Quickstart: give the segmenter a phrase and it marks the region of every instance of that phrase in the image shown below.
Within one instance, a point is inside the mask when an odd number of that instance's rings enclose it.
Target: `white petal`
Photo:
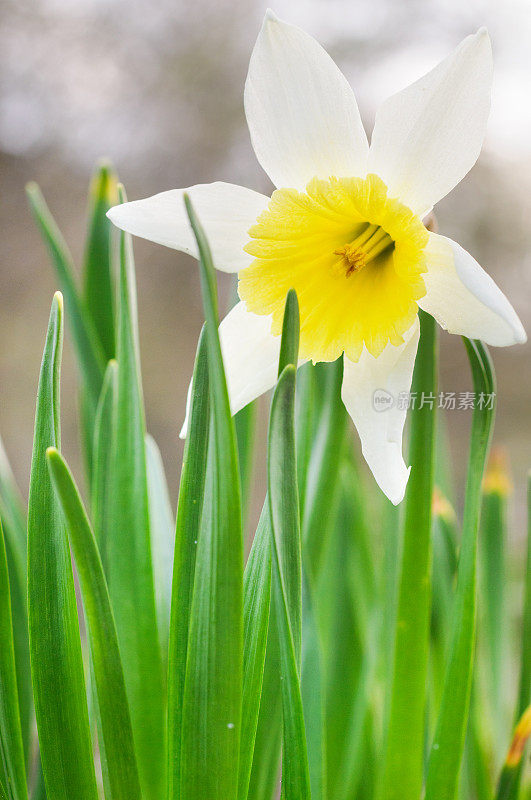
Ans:
[[[333,175],[339,177],[365,175],[368,145],[353,91],[344,76],[324,49],[307,33],[278,19],[272,12],[268,11],[251,57],[245,89],[245,109],[253,146],[259,162],[277,187],[304,189],[313,176],[326,179]]]
[[[145,441],[150,521],[150,534],[155,594],[157,606],[162,619],[168,624],[170,615],[175,533],[175,525],[164,468],[159,448],[154,439],[148,434]]]
[[[183,198],[184,192],[189,194],[198,217],[206,232],[211,248],[216,268],[226,272],[237,272],[248,266],[254,258],[244,252],[243,247],[249,240],[248,231],[269,202],[269,198],[249,189],[228,183],[218,182],[196,185],[188,188],[167,191],[142,200],[117,205],[109,210],[108,216],[117,227],[134,235],[198,257],[197,247],[186,212]]]
[[[404,337],[406,341],[398,347],[389,344],[379,357],[375,358],[365,350],[356,364],[345,357],[342,399],[356,427],[361,440],[363,454],[379,486],[393,504],[397,505],[403,499],[410,469],[406,467],[402,455],[402,439],[408,404],[400,401],[400,394],[410,392],[412,376],[419,338],[419,317]]]
[[[489,36],[484,28],[475,35],[467,37],[454,52],[424,77],[384,102],[377,113],[369,158],[369,171],[378,173],[389,188],[391,196],[397,197],[419,214],[425,212],[450,191],[466,175],[478,158],[484,138],[489,111],[492,80],[492,54]]]
[[[280,336],[271,335],[271,317],[247,312],[244,302],[239,302],[222,321],[219,328],[221,346],[228,388],[231,411],[234,414],[253,400],[273,387],[277,380],[278,364],[280,349]],[[186,416],[180,436],[185,439],[187,433],[190,393],[189,388]]]
[[[445,330],[471,338],[480,339],[490,345],[505,346],[526,341],[526,334],[516,313],[506,297],[491,278],[467,251],[451,239],[432,233],[427,247],[428,273],[423,275],[428,293],[418,301],[420,307],[430,313]]]

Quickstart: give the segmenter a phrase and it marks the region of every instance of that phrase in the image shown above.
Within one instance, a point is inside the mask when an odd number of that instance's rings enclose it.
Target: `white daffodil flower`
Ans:
[[[135,235],[198,256],[184,207],[183,192],[188,192],[209,238],[217,269],[238,274],[240,301],[221,323],[220,335],[233,414],[275,385],[283,310],[287,290],[295,288],[300,303],[300,360],[331,361],[344,354],[343,401],[360,435],[364,457],[383,491],[395,505],[402,500],[409,473],[402,456],[402,440],[406,411],[395,404],[383,413],[374,409],[373,396],[378,389],[394,397],[410,389],[419,336],[418,307],[430,312],[443,329],[502,347],[526,340],[523,327],[506,297],[470,254],[450,239],[427,231],[421,218],[462,179],[478,159],[489,113],[492,72],[491,44],[485,29],[465,39],[452,54],[417,82],[387,100],[378,111],[370,148],[352,89],[331,58],[311,36],[267,13],[252,55],[245,90],[245,109],[252,143],[259,162],[277,187],[271,198],[239,186],[220,182],[164,192],[151,198],[114,207],[108,215],[116,226]]]

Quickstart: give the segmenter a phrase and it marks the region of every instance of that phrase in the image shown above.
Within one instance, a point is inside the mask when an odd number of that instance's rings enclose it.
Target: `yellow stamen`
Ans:
[[[343,257],[345,264],[347,277],[353,273],[358,271],[364,267],[366,263],[366,260],[364,252],[350,245],[346,245],[341,248],[335,250],[334,254],[338,255]]]
[[[388,344],[399,345],[404,341],[403,335],[412,325],[418,310],[417,300],[426,292],[422,275],[426,270],[425,249],[429,236],[419,217],[397,200],[387,196],[387,187],[378,176],[370,174],[365,178],[348,178],[312,179],[304,192],[283,188],[274,192],[268,207],[249,231],[250,242],[243,248],[256,259],[239,274],[239,294],[250,312],[272,316],[272,333],[277,336],[281,332],[285,297],[290,287],[297,291],[300,311],[300,355],[316,361],[333,361],[344,352],[352,361],[357,361],[364,347],[374,356],[378,356]]]
[[[342,256],[346,272],[347,277],[361,269],[376,258],[389,247],[392,247],[393,242],[390,236],[381,228],[375,225],[368,224],[363,232],[353,242],[335,250],[333,254]]]

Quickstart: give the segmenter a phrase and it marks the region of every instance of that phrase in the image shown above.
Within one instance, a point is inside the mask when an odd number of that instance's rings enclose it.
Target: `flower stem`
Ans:
[[[490,443],[494,418],[494,408],[475,406],[473,417],[463,522],[463,530],[453,617],[453,627],[442,697],[435,733],[430,754],[426,780],[426,800],[453,799],[456,795],[467,726],[473,673],[474,651],[477,610],[476,590],[477,578],[477,546],[483,473]],[[470,362],[476,396],[495,394],[495,376],[488,352],[481,342],[464,339]]]
[[[394,649],[394,660],[390,706],[380,797],[384,800],[420,799],[423,777],[423,755],[425,727],[426,680],[428,663],[429,625],[431,598],[431,503],[433,484],[435,425],[435,403],[417,403],[411,416],[410,461],[412,468],[406,495]],[[434,318],[420,311],[421,334],[413,379],[413,397],[437,393],[437,333]]]

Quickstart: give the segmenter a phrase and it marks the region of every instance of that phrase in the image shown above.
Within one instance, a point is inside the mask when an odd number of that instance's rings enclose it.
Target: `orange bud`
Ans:
[[[483,492],[486,494],[498,494],[503,497],[507,497],[512,493],[513,487],[510,473],[508,455],[504,448],[499,447],[492,449],[483,483]]]
[[[506,765],[511,768],[517,767],[522,757],[527,740],[531,734],[531,706],[529,706],[522,716],[515,730],[513,738],[506,760]]]

